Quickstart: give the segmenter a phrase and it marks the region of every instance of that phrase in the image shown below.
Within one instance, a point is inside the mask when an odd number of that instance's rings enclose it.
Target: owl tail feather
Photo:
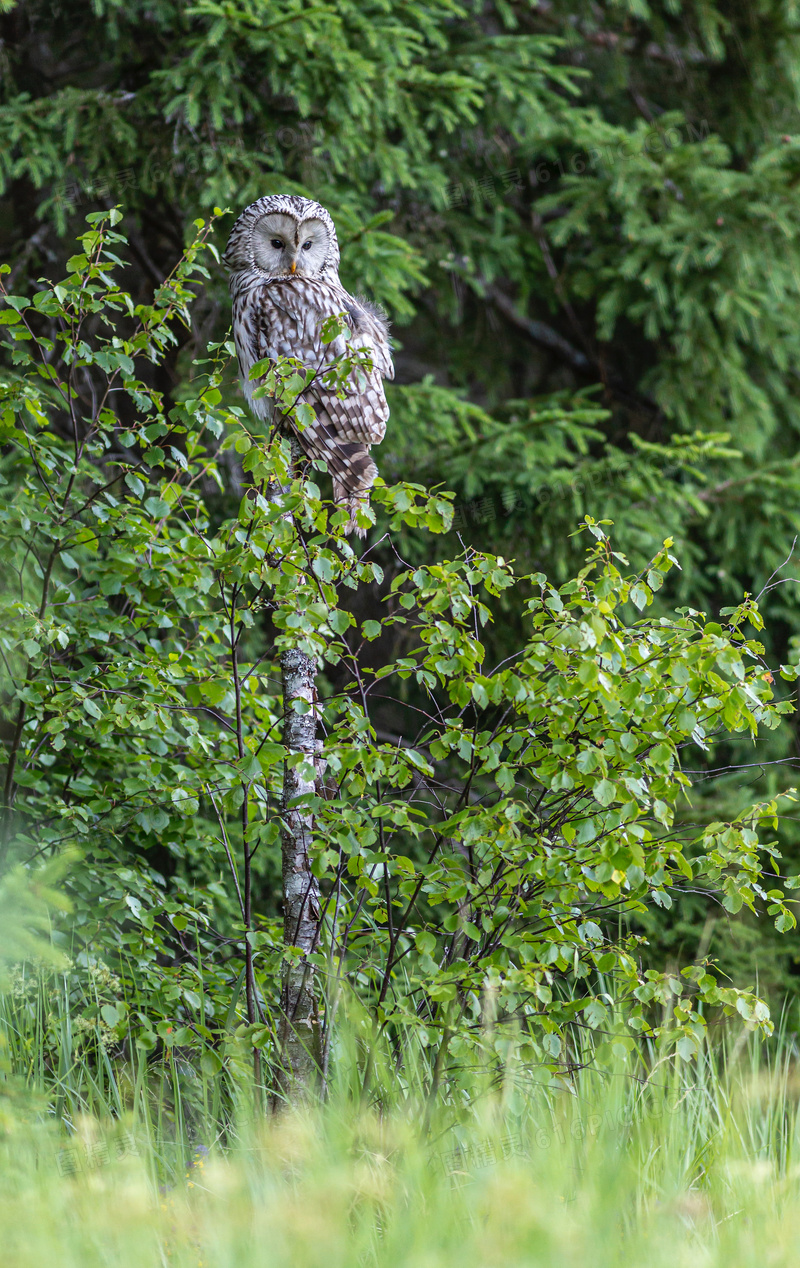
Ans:
[[[348,511],[349,520],[344,530],[348,534],[353,533],[362,538],[366,536],[366,530],[359,527],[356,521],[357,511],[369,506],[369,491],[378,473],[377,467],[371,457],[368,446],[362,443],[344,442],[335,437],[329,428],[318,426],[305,429],[298,437],[299,443],[309,457],[320,458],[324,461],[332,478],[334,502]]]
[[[359,494],[352,494],[347,488],[342,486],[339,481],[334,478],[334,499],[338,507],[345,509],[350,517],[343,531],[348,535],[354,533],[358,538],[366,538],[366,529],[359,526],[357,522],[357,511],[368,508],[370,503],[368,488]]]

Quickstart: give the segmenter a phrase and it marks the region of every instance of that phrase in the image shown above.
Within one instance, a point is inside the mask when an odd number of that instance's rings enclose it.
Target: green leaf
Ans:
[[[219,1074],[223,1066],[223,1062],[219,1055],[214,1049],[207,1048],[203,1051],[200,1061],[200,1067],[202,1072],[206,1077],[213,1078]]]
[[[593,785],[593,794],[596,800],[603,806],[608,806],[617,797],[617,789],[614,783],[605,779],[602,779]]]
[[[220,705],[231,688],[231,686],[226,679],[217,679],[204,682],[198,684],[199,689],[202,699],[212,706]]]
[[[353,616],[349,613],[339,609],[334,609],[328,613],[328,623],[336,634],[343,635],[348,628],[355,623]]]

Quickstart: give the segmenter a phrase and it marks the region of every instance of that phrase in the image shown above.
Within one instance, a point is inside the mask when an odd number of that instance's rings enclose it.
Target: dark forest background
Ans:
[[[797,661],[799,603],[795,541],[800,523],[800,322],[800,27],[790,0],[762,0],[757,4],[672,2],[466,4],[385,0],[312,4],[253,1],[0,2],[0,257],[13,265],[8,290],[24,295],[63,273],[87,214],[118,205],[124,210],[126,286],[143,303],[180,257],[195,218],[230,208],[214,235],[219,251],[238,211],[266,192],[301,192],[329,207],[339,231],[345,285],[383,303],[393,322],[398,377],[389,390],[392,419],[378,458],[383,477],[444,486],[457,494],[452,539],[513,559],[517,569],[563,580],[579,566],[584,544],[570,536],[584,514],[615,521],[614,541],[637,568],[671,536],[683,568],[671,573],[656,603],[719,613],[748,593],[760,596],[768,664]],[[710,952],[737,986],[755,982],[776,1001],[800,982],[796,941],[746,914],[734,917],[699,892],[645,919],[654,962],[669,966]],[[682,813],[699,822],[715,820],[791,784],[797,756],[796,722],[790,717],[768,739],[690,755],[698,782]],[[157,371],[154,386],[174,403],[186,396],[190,361],[227,332],[230,314],[225,271],[216,266],[198,292],[191,323]],[[129,861],[178,897],[188,886],[215,884],[215,865],[183,835],[160,834],[156,828],[128,842]],[[510,604],[489,635],[494,660],[519,644],[523,615]],[[276,864],[265,857],[258,878],[257,907],[268,916],[276,912]],[[233,454],[228,492],[205,490],[211,518],[222,519],[239,487]],[[778,831],[792,873],[800,862],[800,834],[789,816]],[[407,560],[426,561],[430,540],[408,529],[400,544]],[[105,882],[84,877],[72,897],[92,907]],[[354,601],[361,619],[371,616],[377,597],[368,588]],[[402,723],[388,705],[381,725],[390,737]],[[374,656],[390,659],[402,648],[377,642]],[[241,400],[232,370],[225,399]]]

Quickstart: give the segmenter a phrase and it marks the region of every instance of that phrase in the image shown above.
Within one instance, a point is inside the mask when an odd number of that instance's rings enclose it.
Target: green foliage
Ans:
[[[604,554],[585,579],[594,620],[598,584],[635,588],[668,537],[680,564],[638,617],[628,600],[619,631],[621,654],[632,657],[637,620],[654,637],[677,618],[677,646],[727,639],[746,667],[741,682],[727,669],[708,749],[680,748],[694,792],[661,797],[671,824],[637,801],[655,856],[675,845],[693,872],[668,908],[629,909],[621,924],[650,940],[647,963],[675,978],[709,952],[749,990],[756,970],[774,993],[792,987],[791,942],[772,937],[786,919],[748,836],[753,802],[768,809],[788,787],[779,761],[795,750],[789,711],[777,726],[763,675],[797,659],[794,540],[800,528],[795,389],[798,111],[795,14],[784,0],[765,0],[757,10],[686,1],[598,5],[0,2],[0,254],[14,260],[0,338],[41,364],[3,376],[5,672],[11,685],[2,741],[13,755],[6,801],[14,804],[8,848],[34,860],[78,840],[84,862],[70,869],[78,975],[99,947],[143,974],[151,1003],[144,1043],[161,1044],[175,1019],[206,1046],[243,1000],[239,902],[226,855],[253,848],[256,962],[272,974],[280,956],[276,832],[273,820],[282,753],[275,654],[290,639],[303,639],[324,661],[326,749],[342,744],[343,772],[322,779],[317,819],[331,825],[318,865],[325,886],[351,847],[334,823],[342,777],[360,813],[397,793],[347,760],[353,735],[393,779],[412,760],[388,754],[413,749],[421,762],[406,787],[409,825],[394,829],[389,854],[408,860],[415,877],[475,766],[477,818],[511,794],[466,744],[469,721],[499,744],[498,769],[531,782],[499,667],[529,644],[545,593],[559,593],[567,631],[580,626],[576,592],[562,589],[585,567],[575,523],[614,520],[614,546],[632,561],[604,581]],[[257,500],[269,473],[292,484],[285,454],[243,416],[227,349],[228,299],[220,270],[183,266],[164,288],[196,217],[278,190],[309,193],[331,208],[343,247],[343,279],[390,309],[398,335],[390,433],[378,453],[382,493],[369,555],[350,556],[327,505],[323,477],[287,491],[303,548],[282,516]],[[344,902],[357,905],[371,959],[342,961],[341,972],[373,1004],[382,989],[389,918],[405,911],[361,885],[381,874],[383,863],[351,864]],[[499,935],[468,918],[473,897],[432,905],[423,886],[415,913],[444,955],[453,938],[471,949],[466,976]],[[510,584],[492,594],[478,588],[471,617],[492,610],[467,642],[467,617],[436,611],[415,581],[469,587],[466,579],[496,556]],[[126,266],[124,291],[90,235],[72,256],[85,210],[124,201],[126,240],[104,243]],[[603,729],[602,759],[619,778],[570,770],[576,812],[594,822],[622,811],[617,799],[594,805],[594,783],[627,789]],[[535,689],[562,708],[606,698],[588,682],[561,703],[560,674],[528,671]],[[763,655],[727,608],[756,593],[766,622]],[[747,866],[714,873],[705,841],[730,833]],[[386,998],[402,998],[424,953],[397,936],[402,956]],[[526,800],[518,839],[543,864],[547,819],[533,833]],[[770,832],[797,871],[793,817],[782,811]],[[301,367],[274,367],[264,390],[281,384],[291,407]],[[577,763],[582,743],[535,719]],[[457,915],[483,932],[481,944],[445,928]],[[461,840],[450,836],[437,850],[465,871]],[[695,894],[698,867],[729,907],[710,906],[705,881]],[[578,978],[579,990],[600,991],[612,978]],[[294,574],[269,560],[301,551]],[[427,1038],[429,1002],[412,1023]],[[449,691],[469,687],[470,704],[454,704]],[[754,754],[748,708],[763,734]]]
[[[776,798],[691,832],[675,815],[690,787],[680,750],[775,728],[792,705],[775,698],[761,645],[747,633],[763,624],[752,598],[712,622],[693,609],[670,615],[653,604],[676,562],[669,539],[642,571],[634,571],[591,516],[582,525],[592,542],[576,578],[558,587],[540,573],[517,575],[504,557],[467,548],[450,561],[395,567],[381,608],[359,621],[347,597],[384,580],[383,568],[343,536],[347,513],[324,499],[314,471],[295,472],[287,443],[224,399],[230,344],[195,362],[180,402],[168,408],[154,381],[189,312],[212,226],[201,221],[180,262],[149,303],[139,303],[119,285],[119,212],[93,215],[65,279],[27,297],[5,294],[7,364],[0,381],[7,500],[2,512],[5,793],[4,848],[10,858],[28,861],[74,847],[83,857],[71,872],[73,961],[99,1048],[131,1038],[145,1051],[187,1049],[220,1069],[235,1038],[275,1058],[274,1009],[282,960],[304,953],[282,939],[273,913],[253,915],[251,873],[256,856],[264,877],[276,872],[284,767],[297,766],[316,790],[297,804],[314,815],[313,868],[321,886],[320,943],[306,958],[325,984],[328,1043],[340,1001],[358,1017],[362,1035],[436,1050],[433,1084],[452,1066],[503,1055],[510,1034],[523,1033],[525,1058],[559,1071],[576,1059],[582,1028],[608,1031],[623,1047],[653,1035],[688,1059],[700,1049],[709,1007],[769,1030],[769,1009],[749,991],[721,985],[704,961],[667,975],[640,963],[640,939],[620,934],[619,920],[669,903],[685,882],[716,892],[728,912],[765,905],[780,931],[796,924],[782,886],[762,881],[779,852],[758,830],[775,827]],[[306,651],[321,666],[319,719],[324,738],[318,761],[283,744],[281,696],[278,657],[285,646]],[[453,517],[450,495],[380,482],[363,526],[380,517],[385,533],[445,533]],[[288,360],[255,366],[252,376],[303,426],[305,367]],[[526,635],[511,656],[493,665],[487,639],[497,605],[512,598]],[[422,719],[397,736],[380,736],[386,698]],[[113,966],[121,1001],[91,999],[98,961]],[[588,419],[556,411],[551,425],[578,432]],[[177,862],[170,884],[151,860],[156,852]],[[405,645],[395,659],[373,656],[388,637]],[[227,510],[212,517],[207,488],[225,493]],[[333,376],[346,380],[362,353],[343,356]]]
[[[455,489],[469,541],[516,558],[562,582],[581,565],[563,545],[572,523],[586,513],[615,519],[617,540],[639,568],[670,534],[688,563],[677,601],[714,609],[760,587],[790,550],[800,524],[793,380],[798,249],[793,191],[798,133],[797,35],[790,5],[773,0],[754,15],[701,4],[625,4],[600,12],[582,0],[567,14],[559,6],[379,3],[310,5],[271,2],[85,6],[62,0],[57,24],[40,0],[28,0],[2,17],[4,71],[0,109],[0,191],[10,208],[0,234],[23,273],[63,255],[84,206],[123,200],[129,212],[135,295],[170,270],[194,216],[280,190],[307,192],[332,208],[343,244],[344,282],[383,302],[402,329],[394,421],[380,454],[384,469],[403,479],[418,471]],[[222,279],[214,277],[192,333],[177,336],[196,353],[208,331],[222,339],[227,321]],[[766,610],[796,621],[795,587],[767,593]],[[180,398],[191,357],[183,356],[161,389]],[[70,33],[77,28],[96,54],[91,75]],[[586,390],[601,385],[605,415],[587,411]],[[659,446],[667,460],[642,462],[641,440]],[[774,623],[775,657],[785,659],[786,631]],[[693,463],[680,451],[687,435],[699,438]],[[584,431],[557,425],[563,412]]]
[[[469,506],[491,474],[492,513],[476,515],[469,534],[502,554],[497,538],[508,534],[536,568],[565,579],[579,565],[562,550],[562,524],[586,513],[614,518],[620,543],[640,566],[670,533],[694,567],[680,600],[714,607],[757,590],[790,548],[800,522],[792,376],[798,247],[794,199],[798,122],[796,21],[783,0],[735,13],[706,4],[620,4],[608,10],[513,3],[360,4],[224,3],[84,6],[62,0],[56,24],[41,0],[28,0],[2,17],[3,76],[0,109],[0,190],[10,209],[0,232],[23,272],[62,255],[81,207],[125,200],[139,290],[171,266],[192,218],[281,189],[312,194],[331,208],[342,238],[345,282],[381,301],[403,326],[397,420],[381,456],[402,477],[423,462]],[[607,413],[585,437],[579,479],[571,435],[552,434],[544,449],[518,420],[571,408],[570,397],[601,383]],[[666,447],[696,433],[733,436],[734,447],[718,444],[692,469],[677,461],[626,479],[604,479],[611,458],[639,468],[638,439]],[[491,472],[467,463],[449,421],[461,408],[461,392],[483,415],[471,420]],[[400,420],[425,374],[435,376],[439,399],[410,440]],[[226,322],[221,279],[212,282],[199,325],[222,338]],[[542,486],[565,492],[566,514],[552,532],[552,501],[535,496]],[[797,618],[792,587],[766,596],[768,606]],[[77,28],[95,53],[90,74],[70,33]]]

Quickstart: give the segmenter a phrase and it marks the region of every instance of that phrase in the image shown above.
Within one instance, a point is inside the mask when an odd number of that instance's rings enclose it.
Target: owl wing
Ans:
[[[269,299],[283,319],[272,323],[273,336],[268,342],[274,346],[276,328],[283,334],[283,354],[296,357],[317,373],[303,396],[343,439],[370,444],[383,440],[389,413],[381,379],[394,377],[385,320],[378,309],[348,295],[341,287],[302,280],[271,284]],[[365,352],[372,366],[354,366],[345,382],[330,386],[324,382],[325,374],[337,360],[354,349]],[[320,328],[326,317],[345,313],[351,331],[349,341],[342,335],[327,345],[322,341]],[[287,319],[294,325],[291,331],[283,330]],[[262,355],[274,355],[271,350]]]
[[[262,358],[295,357],[316,373],[313,380],[301,396],[314,410],[314,419],[296,434],[302,449],[309,457],[323,460],[333,479],[335,499],[349,507],[352,525],[357,503],[364,500],[378,472],[368,447],[383,440],[389,413],[381,378],[394,376],[385,320],[379,310],[348,295],[341,287],[307,278],[266,283],[254,298],[257,315],[250,329],[255,343],[249,365]],[[338,390],[324,382],[325,373],[349,348],[344,335],[325,345],[321,339],[321,326],[326,317],[345,312],[351,332],[350,345],[368,352],[372,368],[355,367]]]

